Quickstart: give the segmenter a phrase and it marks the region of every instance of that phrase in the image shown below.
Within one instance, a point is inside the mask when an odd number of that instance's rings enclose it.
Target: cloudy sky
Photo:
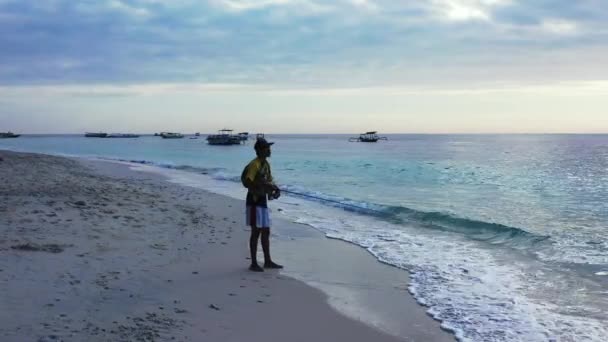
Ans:
[[[335,0],[0,0],[0,131],[9,130],[31,133],[76,133],[101,130],[145,133],[165,130],[210,132],[223,127],[279,133],[330,132],[357,132],[372,129],[384,132],[460,133],[469,132],[608,132],[608,0]]]

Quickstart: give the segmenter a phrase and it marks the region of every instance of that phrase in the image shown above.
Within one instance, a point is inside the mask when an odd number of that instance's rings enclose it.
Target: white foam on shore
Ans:
[[[454,332],[459,340],[466,341],[562,341],[603,341],[603,337],[608,335],[608,326],[600,319],[570,314],[559,305],[560,300],[550,301],[534,292],[553,287],[544,283],[550,278],[534,265],[514,263],[512,258],[501,254],[501,250],[482,248],[478,244],[459,235],[445,232],[439,233],[380,221],[375,218],[350,212],[297,198],[285,196],[272,205],[290,220],[311,226],[330,237],[353,243],[366,249],[382,262],[408,270],[411,274],[410,291],[420,304],[428,307],[429,314],[441,321],[444,328]],[[130,164],[134,170],[157,173],[168,177],[171,182],[202,189],[238,199],[244,199],[245,190],[239,183],[220,181],[209,176],[183,171],[136,164]]]

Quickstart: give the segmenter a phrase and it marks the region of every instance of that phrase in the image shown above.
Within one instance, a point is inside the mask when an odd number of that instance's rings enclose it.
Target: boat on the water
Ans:
[[[137,134],[119,133],[110,133],[112,134],[107,134],[106,138],[138,138],[141,136]]]
[[[249,132],[242,132],[238,133],[238,135],[242,142],[243,141],[247,141],[249,138]]]
[[[0,132],[0,138],[16,138],[20,136],[20,134],[15,134],[9,131],[10,132]]]
[[[355,137],[349,138],[350,143],[351,142],[376,142],[380,140],[388,140],[388,138],[386,137],[380,137],[378,136],[376,131],[371,131],[360,134],[359,137]]]
[[[223,129],[218,131],[218,134],[212,135],[208,135],[206,139],[209,145],[240,145],[243,141],[239,135],[232,134],[233,129]]]
[[[160,135],[163,139],[179,139],[184,138],[184,135],[180,133],[172,132],[161,132]]]
[[[102,132],[86,132],[85,135],[85,137],[105,138],[109,134]]]

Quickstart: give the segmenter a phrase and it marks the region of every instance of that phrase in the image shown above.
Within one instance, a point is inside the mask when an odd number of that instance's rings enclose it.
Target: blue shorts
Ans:
[[[246,206],[246,221],[247,225],[258,228],[270,228],[271,224],[271,221],[269,212],[269,208],[265,207],[257,206]]]

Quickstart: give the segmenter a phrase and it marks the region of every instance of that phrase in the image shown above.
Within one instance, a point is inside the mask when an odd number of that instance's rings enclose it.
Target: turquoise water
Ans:
[[[275,177],[283,189],[301,195],[287,194],[275,204],[292,220],[311,225],[333,238],[343,239],[366,248],[380,260],[407,270],[413,275],[410,290],[447,329],[454,330],[460,339],[470,341],[603,341],[608,334],[608,181],[608,135],[394,135],[377,144],[349,143],[344,135],[277,135],[268,138],[276,142],[271,160]],[[99,139],[76,136],[24,136],[17,139],[0,139],[0,148],[35,152],[125,160],[206,175],[233,195],[241,189],[238,180],[242,168],[253,156],[252,146],[208,146],[203,139],[164,140],[157,137],[145,136],[138,139]]]

